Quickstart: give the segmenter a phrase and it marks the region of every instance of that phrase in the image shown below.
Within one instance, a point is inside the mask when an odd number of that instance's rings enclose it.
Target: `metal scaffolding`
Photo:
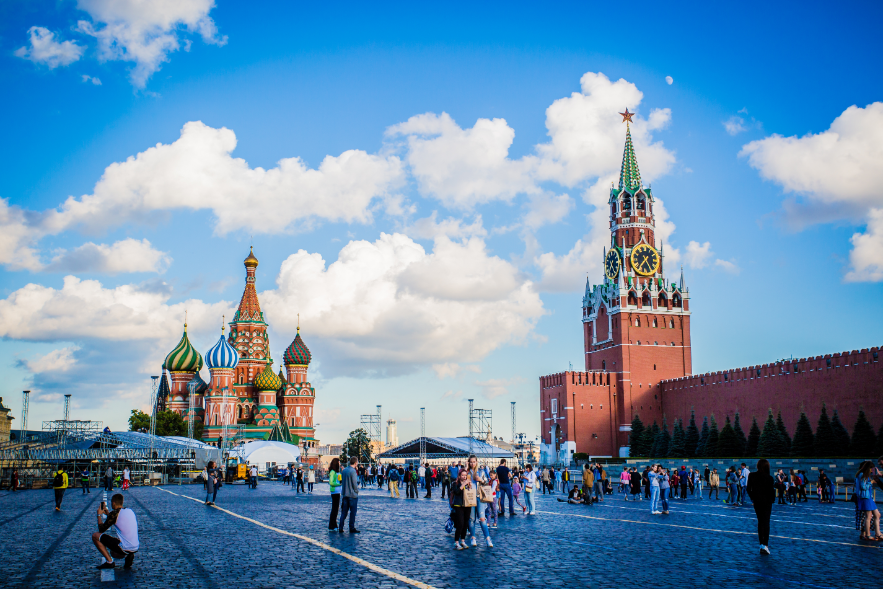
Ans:
[[[70,421],[70,402],[71,394],[65,394],[64,397],[65,398],[64,405],[64,421]]]
[[[379,444],[381,440],[381,431],[380,406],[377,406],[379,412],[375,414],[364,414],[360,416],[360,427],[366,431],[371,442],[376,442]]]
[[[514,445],[516,437],[516,403],[511,401],[511,441]]]
[[[426,458],[425,431],[425,408],[420,408],[420,420],[421,434],[419,447],[420,457],[420,465],[425,464]]]
[[[487,464],[491,457],[487,451],[488,445],[492,438],[493,431],[492,424],[492,410],[486,409],[478,409],[474,408],[474,399],[469,399],[469,430],[470,452],[476,455],[480,464],[482,463]],[[474,444],[474,439],[485,443],[483,444]]]
[[[29,397],[30,391],[25,389],[22,396],[22,417],[20,434],[19,439],[20,441],[24,441],[26,436],[27,428],[28,415],[29,405]]]

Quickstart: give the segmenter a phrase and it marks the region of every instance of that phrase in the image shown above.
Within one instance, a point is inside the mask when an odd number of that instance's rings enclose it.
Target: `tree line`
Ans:
[[[701,429],[696,424],[695,410],[691,412],[689,424],[685,428],[682,420],[676,419],[671,434],[665,417],[660,428],[656,421],[649,427],[644,425],[636,413],[632,423],[629,438],[630,456],[655,458],[708,457],[791,457],[883,456],[883,424],[877,434],[861,409],[850,435],[842,423],[836,409],[830,418],[824,404],[814,433],[806,413],[801,413],[792,438],[784,424],[780,411],[775,419],[770,408],[762,430],[754,417],[746,437],[740,421],[740,415],[737,411],[732,422],[727,414],[723,427],[719,428],[714,415],[704,418]]]

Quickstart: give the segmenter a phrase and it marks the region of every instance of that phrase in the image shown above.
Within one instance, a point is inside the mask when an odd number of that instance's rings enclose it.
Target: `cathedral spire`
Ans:
[[[255,272],[259,262],[253,253],[252,247],[248,256],[244,261],[244,265],[246,269],[246,285],[238,309],[234,316],[234,322],[243,321],[263,321],[263,317],[255,288]]]
[[[634,113],[629,113],[627,108],[625,113],[619,113],[624,117],[623,121],[627,123],[627,131],[622,163],[619,184],[619,188],[628,190],[632,192],[642,187],[641,178],[630,132],[630,128],[629,124]]]

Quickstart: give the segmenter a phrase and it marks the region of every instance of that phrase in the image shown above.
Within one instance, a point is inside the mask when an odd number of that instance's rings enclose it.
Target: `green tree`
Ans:
[[[780,456],[785,456],[790,455],[791,440],[790,436],[787,431],[786,427],[782,418],[781,411],[779,411],[777,416],[776,423],[777,428],[779,432],[781,441],[783,445],[784,452],[786,452]]]
[[[667,428],[667,421],[664,417],[662,428],[655,433],[653,447],[650,454],[651,457],[658,458],[664,457],[668,455],[668,450],[671,438]]]
[[[640,449],[640,438],[645,428],[637,413],[632,422],[629,437],[629,455],[633,457],[636,456],[643,456],[638,452]]]
[[[861,409],[854,427],[849,450],[850,456],[857,457],[867,457],[873,455],[876,445],[877,440],[872,427]]]
[[[772,414],[771,408],[768,414],[768,418],[759,439],[757,456],[765,457],[782,456],[786,455],[785,446],[778,428]]]
[[[165,411],[160,411],[156,413],[156,435],[161,436],[187,436],[188,424],[178,413],[170,410]],[[144,431],[149,432],[150,428],[150,415],[139,410],[133,409],[128,420],[130,431]],[[202,433],[202,423],[195,420],[194,427],[194,437],[200,440]]]
[[[649,457],[652,450],[656,435],[659,431],[658,424],[654,421],[653,426],[645,428],[639,441],[639,447],[642,453],[638,456]]]
[[[680,420],[677,420],[674,427],[672,439],[669,449],[668,457],[679,458],[686,457],[686,433]]]
[[[343,445],[340,459],[343,464],[348,464],[349,457],[355,456],[362,464],[372,462],[372,450],[370,438],[366,430],[362,428],[351,431],[347,439]]]
[[[835,408],[831,421],[831,426],[835,436],[836,442],[836,448],[833,455],[836,456],[846,456],[849,454],[850,442],[849,434],[839,418],[838,412]]]
[[[753,417],[747,440],[746,446],[745,455],[749,457],[754,457],[758,456],[758,446],[761,433],[758,425],[755,417]]]
[[[814,447],[814,438],[810,423],[805,413],[802,412],[797,424],[791,447],[790,455],[797,457],[811,457],[815,454]]]
[[[700,434],[695,421],[695,411],[691,409],[691,414],[690,421],[685,433],[685,451],[687,456],[692,457],[697,456],[697,447],[699,443]]]
[[[698,442],[695,455],[698,457],[702,457],[706,456],[705,451],[707,440],[709,435],[709,431],[708,418],[704,416],[703,423]]]
[[[736,435],[737,443],[737,452],[736,456],[744,456],[747,445],[747,439],[740,423],[740,413],[736,411],[733,428]]]
[[[875,456],[879,456],[883,455],[883,425],[882,423],[877,435],[877,439],[874,454]]]
[[[739,445],[737,436],[728,416],[727,415],[724,427],[720,431],[717,449],[717,457],[735,457],[739,456]]]
[[[713,457],[718,456],[717,452],[719,440],[719,432],[713,413],[710,418],[709,434],[704,449],[705,450],[704,455],[707,457]]]
[[[815,457],[826,457],[833,456],[837,445],[836,437],[826,410],[826,405],[823,404],[820,416],[818,422],[814,438]]]

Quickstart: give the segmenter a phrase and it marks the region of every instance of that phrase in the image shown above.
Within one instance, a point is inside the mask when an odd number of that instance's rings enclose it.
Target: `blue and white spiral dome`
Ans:
[[[238,352],[230,345],[222,334],[219,340],[207,353],[205,357],[205,362],[209,369],[233,369],[238,365],[239,359]]]

